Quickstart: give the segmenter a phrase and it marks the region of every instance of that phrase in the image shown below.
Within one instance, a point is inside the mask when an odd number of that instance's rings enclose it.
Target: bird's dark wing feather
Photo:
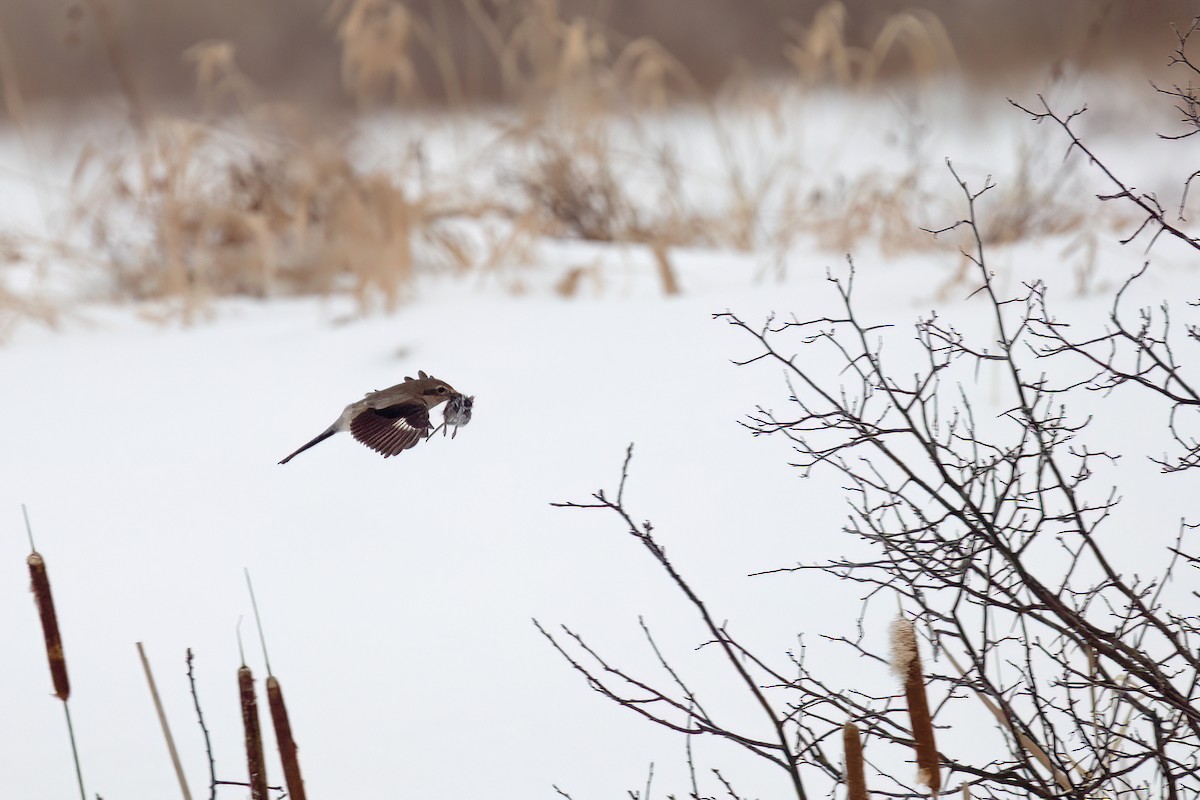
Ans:
[[[384,408],[364,410],[351,420],[350,430],[354,438],[369,448],[388,458],[414,446],[426,437],[431,426],[428,412],[421,402],[406,401]]]
[[[402,418],[408,419],[412,418],[409,423],[415,427],[427,427],[429,423],[427,410],[424,404],[415,400],[405,400],[389,406],[371,409],[378,415],[391,420]]]

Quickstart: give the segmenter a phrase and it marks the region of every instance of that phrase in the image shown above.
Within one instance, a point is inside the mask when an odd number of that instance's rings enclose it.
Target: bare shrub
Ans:
[[[240,295],[259,297],[350,292],[366,307],[379,297],[385,308],[394,308],[405,296],[417,271],[468,267],[471,253],[444,224],[446,212],[432,196],[413,196],[393,173],[365,171],[351,163],[344,140],[317,132],[307,137],[302,127],[271,126],[234,135],[203,124],[177,120],[161,120],[152,125],[143,144],[104,159],[88,151],[77,168],[76,225],[87,234],[91,252],[104,254],[118,297],[179,300],[188,315],[216,296]]]
[[[637,209],[626,195],[614,171],[603,136],[579,136],[569,142],[549,137],[541,138],[536,145],[536,153],[530,173],[519,178],[521,188],[531,203],[543,216],[543,231],[550,236],[568,236],[593,241],[608,242],[644,238],[644,229],[639,228]]]
[[[1121,500],[1116,486],[1101,485],[1130,445],[1096,441],[1095,425],[1115,413],[1110,405],[1089,403],[1090,414],[1074,410],[1092,394],[1131,393],[1166,436],[1166,453],[1148,456],[1168,481],[1200,467],[1200,388],[1182,353],[1200,345],[1199,299],[1189,298],[1183,324],[1168,303],[1130,311],[1126,297],[1144,267],[1115,295],[1108,318],[1079,332],[1054,314],[1045,282],[1032,281],[1008,296],[997,287],[978,202],[994,185],[972,189],[951,170],[967,206],[961,221],[933,233],[965,235],[973,302],[987,324],[982,331],[963,331],[933,312],[914,325],[916,353],[896,357],[897,333],[889,322],[865,318],[855,296],[855,269],[829,277],[836,307],[821,316],[749,322],[730,312],[714,315],[747,337],[751,350],[737,365],[767,364],[786,376],[782,407],[762,405],[742,423],[753,435],[783,440],[801,474],[832,473],[850,506],[843,530],[865,545],[861,555],[782,567],[770,573],[821,573],[856,586],[864,599],[856,634],[825,637],[883,669],[887,660],[865,635],[872,600],[895,601],[915,624],[902,623],[904,689],[881,695],[848,685],[792,652],[777,660],[749,651],[681,572],[624,501],[629,453],[615,495],[602,491],[568,507],[607,510],[650,556],[698,615],[704,653],[716,652],[729,682],[725,697],[741,697],[751,713],[732,726],[707,713],[708,699],[690,688],[684,659],[667,655],[650,639],[660,670],[641,675],[608,658],[575,630],[538,628],[592,690],[658,725],[688,736],[715,736],[779,768],[780,791],[803,800],[845,782],[860,796],[866,791],[857,765],[858,731],[877,748],[918,751],[916,779],[868,763],[877,792],[890,797],[922,797],[944,791],[974,798],[1189,798],[1200,783],[1200,715],[1194,698],[1200,681],[1200,633],[1193,592],[1167,591],[1179,568],[1200,564],[1190,519],[1156,535],[1162,555],[1148,577],[1121,561],[1110,537],[1131,534],[1116,515]],[[1170,220],[1156,197],[1135,190],[1094,155],[1070,126],[1076,115],[1060,115],[1044,102],[1033,118],[1055,124],[1116,188],[1099,199],[1134,208],[1142,216],[1125,242],[1144,234],[1152,246],[1164,233],[1200,254],[1200,242],[1183,220]],[[993,720],[981,754],[955,745],[952,729],[934,746],[934,724],[952,717]],[[997,376],[996,397],[981,398],[975,388],[982,371]],[[727,776],[714,768],[711,774],[730,796],[740,796]],[[920,639],[934,656],[922,665],[915,657]],[[839,765],[835,743],[841,743],[851,763]],[[1135,484],[1120,489],[1137,504]],[[694,781],[691,796],[706,796]]]

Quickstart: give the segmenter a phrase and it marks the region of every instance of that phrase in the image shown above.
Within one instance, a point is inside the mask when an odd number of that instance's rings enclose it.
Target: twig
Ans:
[[[215,773],[215,763],[209,731],[205,723],[201,706],[198,696],[193,666],[194,657],[192,649],[188,648],[186,652],[187,675],[191,694],[196,712],[199,725],[202,731],[210,775],[210,789],[209,800],[215,800],[217,781]]]
[[[1195,249],[1200,250],[1200,238],[1191,236],[1166,220],[1163,208],[1153,196],[1137,193],[1106,166],[1104,162],[1081,140],[1071,127],[1072,121],[1086,111],[1086,106],[1064,117],[1055,113],[1043,96],[1038,94],[1038,99],[1042,107],[1040,111],[1030,109],[1014,101],[1008,100],[1014,107],[1029,115],[1036,122],[1051,120],[1065,132],[1070,140],[1068,155],[1073,148],[1081,151],[1097,169],[1101,171],[1118,190],[1113,194],[1097,196],[1102,200],[1127,199],[1143,211],[1146,215],[1146,219],[1133,234],[1122,240],[1122,244],[1130,242],[1152,222],[1158,226],[1158,230],[1152,237],[1147,249],[1152,246],[1159,234],[1165,232]]]
[[[807,796],[788,734],[784,728],[785,718],[777,714],[758,683],[749,673],[740,656],[740,650],[731,641],[724,628],[716,623],[707,606],[669,560],[664,549],[653,539],[651,523],[647,522],[638,526],[622,503],[633,450],[632,442],[627,448],[615,501],[610,500],[603,490],[593,493],[594,503],[551,503],[553,507],[609,509],[622,519],[628,530],[651,554],[700,615],[704,625],[724,654],[727,662],[737,674],[741,683],[770,720],[775,740],[770,747],[779,751],[778,762],[787,772],[798,800],[806,800]],[[716,729],[717,733],[731,738],[745,740],[724,729]],[[573,666],[587,674],[586,670],[572,660]],[[751,749],[762,755],[755,744]],[[592,678],[593,685],[599,682]]]

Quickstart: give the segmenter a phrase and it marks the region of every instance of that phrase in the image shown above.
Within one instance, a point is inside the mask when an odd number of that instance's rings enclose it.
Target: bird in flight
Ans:
[[[420,371],[417,379],[406,377],[404,382],[390,388],[366,394],[364,398],[347,406],[336,421],[323,432],[280,461],[283,465],[297,455],[341,431],[349,430],[355,439],[386,458],[411,448],[440,429],[457,428],[468,423],[472,414],[474,398],[459,393],[447,383]],[[430,420],[429,411],[446,402],[442,424],[435,429]]]

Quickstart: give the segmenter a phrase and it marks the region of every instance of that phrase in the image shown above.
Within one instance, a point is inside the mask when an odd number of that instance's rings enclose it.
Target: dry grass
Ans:
[[[327,23],[329,0],[210,0],[204,3],[176,0],[136,3],[110,0],[117,33],[136,44],[129,57],[150,102],[186,97],[193,79],[177,55],[200,39],[228,40],[245,55],[247,70],[274,96],[329,106],[346,102],[336,82],[343,54]],[[1110,66],[1135,59],[1139,65],[1161,65],[1164,46],[1169,46],[1168,21],[1187,22],[1195,7],[1186,0],[1159,0],[1153,3],[1051,3],[1017,0],[993,4],[964,3],[959,0],[924,0],[918,5],[936,16],[959,51],[962,69],[972,80],[1006,80],[1019,70],[1040,75],[1058,61]],[[762,76],[788,68],[782,48],[796,42],[796,29],[783,26],[789,17],[807,24],[820,4],[819,0],[730,3],[726,0],[605,0],[561,0],[539,4],[564,20],[601,18],[608,42],[656,41],[709,90],[718,88],[735,73],[748,70]],[[0,26],[22,34],[13,41],[16,69],[32,99],[86,97],[111,92],[116,83],[87,0],[52,3],[0,0]],[[502,77],[493,64],[505,40],[487,39],[487,28],[509,31],[533,4],[511,0],[406,0],[389,5],[429,23],[429,38],[449,40],[453,73],[467,100],[494,102],[503,92]],[[857,0],[842,28],[843,37],[866,54],[888,24],[899,31],[889,16],[906,5],[878,0]],[[429,57],[416,23],[408,34],[414,70],[408,81],[425,86],[432,101],[448,100],[440,88],[448,66]],[[381,2],[377,25],[382,42],[393,38],[403,17]],[[883,76],[906,76],[911,66],[902,48],[882,64]]]
[[[897,49],[903,46],[911,75],[923,80],[958,71],[958,60],[949,36],[938,17],[928,11],[918,10],[902,12],[889,16],[875,39],[866,47],[851,45],[846,36],[847,7],[841,2],[828,2],[817,11],[809,26],[791,26],[791,40],[783,49],[784,56],[796,70],[805,85],[813,86],[829,83],[842,87],[870,88],[875,85],[885,65]]]
[[[265,123],[260,118],[255,129],[236,133],[181,119],[155,121],[138,147],[111,157],[87,151],[76,168],[76,225],[87,232],[89,251],[101,254],[112,275],[116,296],[137,299],[178,299],[189,316],[213,297],[233,295],[261,297],[352,292],[365,307],[378,299],[390,310],[405,298],[415,271],[418,249],[425,253],[425,266],[464,268],[467,260],[453,232],[443,228],[437,197],[410,195],[396,175],[360,169],[350,161],[345,140],[280,119]]]
[[[511,158],[497,162],[490,145],[482,145],[470,170],[505,171],[491,184],[429,176],[420,146],[387,165],[364,166],[354,159],[354,135],[295,107],[271,104],[240,68],[231,42],[207,39],[186,49],[181,59],[193,69],[199,114],[191,119],[150,110],[115,25],[99,26],[109,63],[125,98],[131,135],[121,147],[84,149],[74,172],[72,230],[63,241],[35,243],[54,258],[105,274],[112,298],[154,301],[185,321],[198,317],[216,297],[350,294],[362,310],[393,309],[412,296],[419,275],[514,268],[529,263],[534,246],[549,237],[643,246],[652,257],[665,294],[683,292],[670,252],[681,246],[776,251],[781,264],[797,241],[844,253],[870,241],[888,255],[932,246],[922,230],[938,203],[915,162],[896,172],[863,174],[832,190],[797,158],[754,173],[747,168],[731,133],[744,116],[779,116],[814,86],[868,89],[886,72],[925,80],[956,68],[957,56],[942,22],[929,12],[906,12],[886,17],[877,35],[863,45],[850,44],[848,7],[836,1],[821,5],[807,26],[793,26],[781,54],[795,69],[792,82],[771,88],[742,73],[714,97],[684,64],[653,39],[624,36],[600,19],[569,13],[554,0],[471,0],[424,4],[376,0],[333,0],[324,19],[340,51],[343,90],[362,107],[439,98],[461,110],[475,94],[470,78],[481,70],[495,75],[508,108],[495,139]],[[993,217],[993,240],[1003,242],[1079,229],[1084,224],[1056,183],[1041,181],[1033,167],[1021,173]],[[683,109],[701,119],[719,154],[716,163],[693,164],[681,145],[623,148],[614,142],[613,125],[632,127],[639,142],[668,109]],[[0,336],[13,321],[51,313],[0,284]],[[589,270],[575,269],[557,285],[566,297],[585,289]],[[7,78],[2,85],[9,111],[23,118],[20,89]],[[14,240],[0,258],[28,262],[32,242]],[[709,198],[696,198],[697,166],[704,166]],[[104,0],[88,0],[97,21],[109,19]],[[483,42],[465,63],[462,36]],[[0,38],[0,67],[9,60]]]

